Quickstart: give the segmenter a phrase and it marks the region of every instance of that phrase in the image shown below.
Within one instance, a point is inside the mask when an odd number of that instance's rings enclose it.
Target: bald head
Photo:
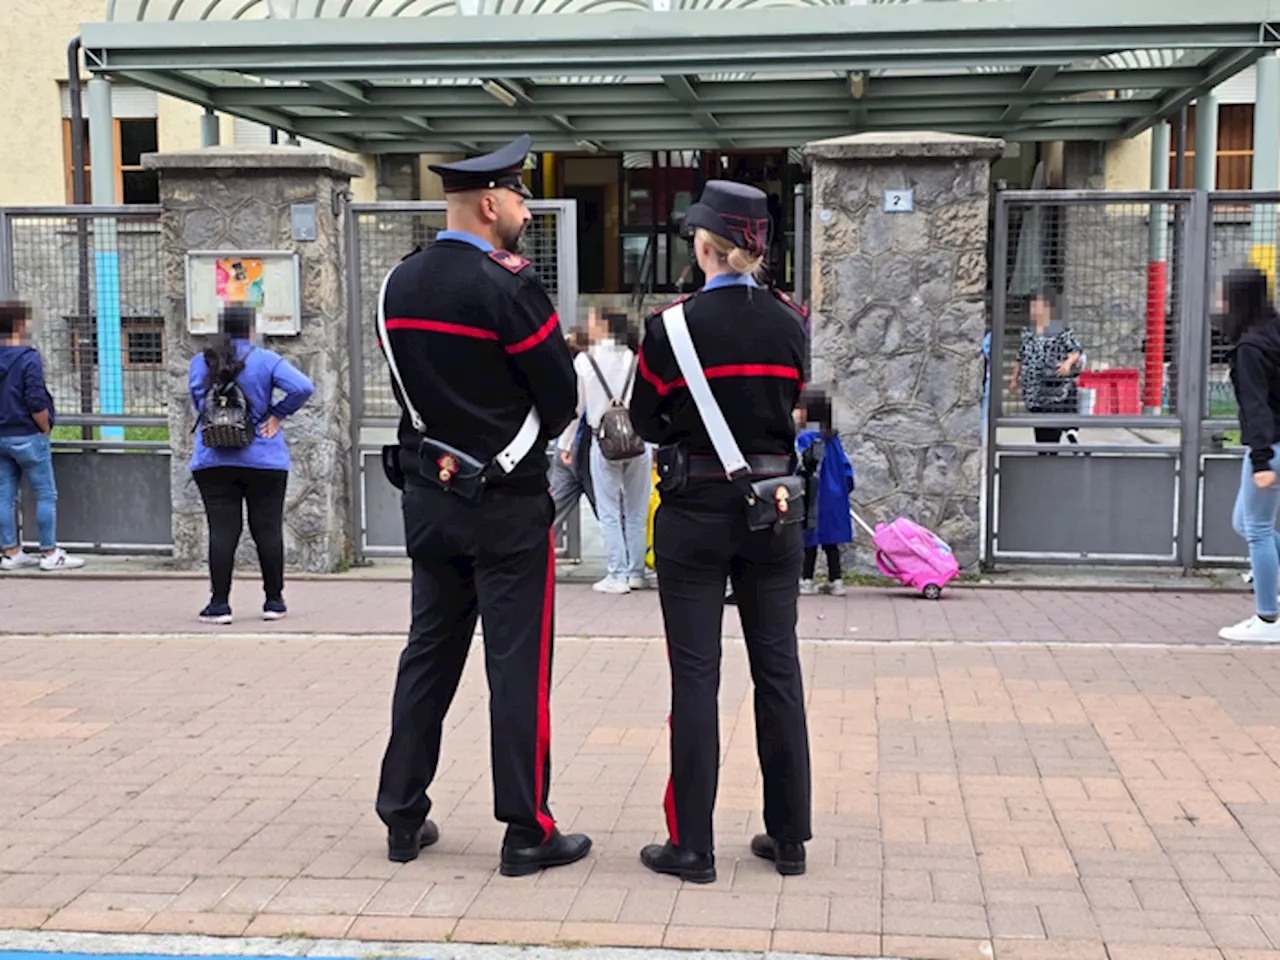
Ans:
[[[522,196],[514,191],[503,188],[487,188],[448,193],[446,220],[449,229],[468,232],[480,237],[499,249],[518,252],[531,215]]]

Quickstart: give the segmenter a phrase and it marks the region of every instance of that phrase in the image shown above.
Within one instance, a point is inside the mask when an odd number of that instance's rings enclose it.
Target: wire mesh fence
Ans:
[[[422,203],[414,205],[380,205],[378,209],[354,207],[350,214],[354,217],[358,254],[357,263],[348,264],[349,276],[359,283],[359,313],[351,319],[360,324],[363,418],[390,418],[399,416],[386,365],[376,341],[377,298],[383,279],[398,261],[417,248],[430,245],[445,227],[444,204]],[[526,233],[521,254],[530,260],[567,326],[571,323],[567,298],[576,299],[576,290],[570,291],[563,275],[560,253],[562,209],[540,209],[536,202],[529,203],[533,216]]]
[[[1209,312],[1212,319],[1205,415],[1214,420],[1236,420],[1238,407],[1230,379],[1228,346],[1223,338],[1219,321],[1225,310],[1224,283],[1231,274],[1245,270],[1260,270],[1268,276],[1273,303],[1277,299],[1276,270],[1277,241],[1280,237],[1280,207],[1275,196],[1251,196],[1247,194],[1215,195],[1211,207],[1210,228],[1212,232],[1210,249],[1212,257]]]
[[[0,249],[14,294],[32,307],[31,343],[41,351],[47,384],[62,420],[79,416],[156,416],[166,412],[168,392],[159,209],[141,206],[122,214],[117,207],[108,218],[93,208],[62,208],[46,210],[0,210],[6,249]]]
[[[1008,219],[1008,244],[993,254],[1004,259],[1007,271],[1003,349],[993,372],[1004,384],[1002,415],[1107,416],[1176,415],[1181,276],[1190,205],[1184,198],[1171,202],[1119,202],[1097,197],[1075,202],[1011,198],[999,208]]]

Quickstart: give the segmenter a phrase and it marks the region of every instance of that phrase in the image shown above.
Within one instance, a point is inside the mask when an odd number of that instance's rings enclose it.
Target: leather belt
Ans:
[[[793,473],[793,459],[786,455],[747,455],[746,459],[751,476],[782,476]],[[711,478],[726,479],[725,469],[718,457],[712,455],[690,454],[688,458],[688,477],[693,478]]]

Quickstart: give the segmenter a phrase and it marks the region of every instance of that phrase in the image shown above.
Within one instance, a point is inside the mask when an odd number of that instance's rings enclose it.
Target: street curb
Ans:
[[[979,581],[953,582],[946,587],[945,591],[1047,591],[1081,593],[1201,593],[1231,595],[1252,593],[1252,588],[1244,584],[1216,583],[1200,578],[1162,582],[1114,580],[1057,580],[1047,578],[1025,581],[984,579]],[[202,582],[208,579],[205,571],[137,570],[95,570],[85,569],[54,573],[39,571],[8,571],[0,575],[0,581],[7,579],[22,580],[77,579],[104,582],[173,581]],[[287,572],[287,579],[292,582],[381,583],[410,583],[409,571],[363,572],[356,570],[340,573]],[[883,592],[904,592],[908,589],[892,583],[849,584],[849,590],[863,590]],[[588,576],[557,575],[557,584],[589,585],[595,578]]]
[[[111,934],[0,930],[0,951],[45,952],[54,960],[56,954],[76,953],[102,956],[123,955],[127,957],[177,956],[242,957],[257,960],[288,957],[345,958],[356,960],[395,958],[420,958],[424,960],[563,960],[567,955],[577,960],[833,960],[828,956],[770,951],[756,952],[582,946],[576,942],[562,946],[514,945],[295,938],[286,939],[143,934]],[[846,960],[888,960],[892,958],[863,956]]]

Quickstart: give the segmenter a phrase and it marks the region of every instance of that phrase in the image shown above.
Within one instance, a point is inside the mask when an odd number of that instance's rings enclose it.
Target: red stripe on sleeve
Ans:
[[[512,345],[505,346],[506,353],[513,355],[528,351],[543,342],[557,326],[559,322],[558,313],[553,313],[540,329],[528,337]]]
[[[440,333],[483,340],[498,341],[498,334],[494,331],[459,324],[440,321],[406,318],[395,318],[386,320],[386,329],[415,330]]]
[[[768,377],[800,381],[800,372],[794,368],[785,365],[763,364],[737,364],[706,368],[705,374],[708,379],[739,377]]]
[[[649,369],[643,348],[639,351],[638,368],[643,378],[652,385],[659,395],[666,396],[674,389],[686,384],[682,377],[670,383],[666,383]]]

